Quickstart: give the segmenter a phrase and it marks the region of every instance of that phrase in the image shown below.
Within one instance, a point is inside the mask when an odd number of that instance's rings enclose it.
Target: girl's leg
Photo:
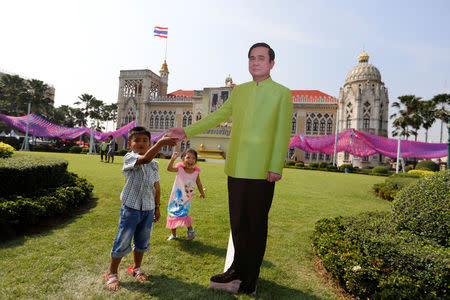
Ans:
[[[171,229],[172,236],[176,236],[176,227],[175,229]]]

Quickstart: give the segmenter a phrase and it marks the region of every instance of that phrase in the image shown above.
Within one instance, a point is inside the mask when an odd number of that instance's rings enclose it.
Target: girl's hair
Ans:
[[[191,148],[190,148],[186,150],[182,153],[181,158],[182,159],[187,155],[185,154],[190,153],[194,155],[195,157],[195,161],[197,161],[197,151]]]

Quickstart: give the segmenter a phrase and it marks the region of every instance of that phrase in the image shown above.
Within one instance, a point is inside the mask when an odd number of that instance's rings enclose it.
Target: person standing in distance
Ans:
[[[293,108],[291,90],[271,80],[270,72],[274,65],[275,54],[272,48],[266,43],[256,43],[248,51],[249,71],[254,80],[235,87],[227,101],[218,109],[201,120],[185,128],[171,128],[168,136],[180,140],[194,136],[216,126],[232,116],[233,120],[231,136],[225,166],[225,172],[228,176],[228,188],[230,221],[233,241],[235,249],[234,259],[230,268],[224,273],[212,276],[210,280],[210,288],[225,290],[237,293],[255,294],[257,281],[266,246],[268,226],[268,215],[271,205],[276,181],[281,180],[283,167],[289,143]]]

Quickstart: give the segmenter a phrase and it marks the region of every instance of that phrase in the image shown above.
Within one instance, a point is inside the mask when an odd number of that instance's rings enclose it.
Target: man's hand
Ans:
[[[185,132],[183,128],[169,128],[169,133],[166,135],[169,137],[174,138],[179,142],[186,138],[186,136]]]
[[[158,222],[160,218],[160,211],[159,207],[156,207],[155,209],[154,218],[154,222]]]
[[[282,175],[276,173],[270,172],[268,172],[267,181],[271,182],[275,182],[280,180],[282,177]]]

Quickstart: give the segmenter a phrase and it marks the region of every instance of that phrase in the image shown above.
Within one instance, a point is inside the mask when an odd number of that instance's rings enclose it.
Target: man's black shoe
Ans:
[[[235,269],[233,268],[229,268],[226,272],[212,276],[210,279],[210,281],[218,283],[226,283],[230,282],[239,278],[239,277]]]

